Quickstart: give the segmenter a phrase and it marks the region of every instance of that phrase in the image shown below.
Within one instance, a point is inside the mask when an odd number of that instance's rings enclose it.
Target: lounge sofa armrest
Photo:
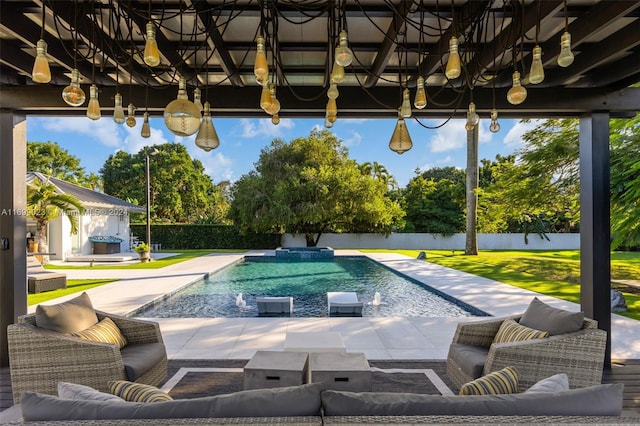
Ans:
[[[516,316],[506,317],[502,317],[498,319],[493,318],[484,320],[460,323],[457,326],[452,343],[458,343],[472,345],[490,347],[500,326],[505,319],[512,319],[519,320],[521,315]]]
[[[566,373],[569,377],[570,388],[577,388],[590,386],[601,383],[606,341],[606,332],[598,329],[584,329],[576,332],[539,339],[516,342],[491,344],[483,374],[499,370],[508,366],[513,366],[518,370],[520,391],[525,390],[538,381],[549,376],[560,373]]]
[[[160,329],[159,324],[154,322],[126,317],[103,312],[98,310],[95,310],[99,320],[109,317],[118,327],[124,336],[126,337],[129,344],[150,343],[163,343],[162,335]]]

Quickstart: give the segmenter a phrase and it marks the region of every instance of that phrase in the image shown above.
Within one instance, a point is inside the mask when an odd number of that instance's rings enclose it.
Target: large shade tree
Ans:
[[[92,172],[87,174],[84,167],[80,166],[80,159],[70,154],[67,150],[60,147],[57,142],[44,142],[32,141],[27,143],[27,170],[33,172],[38,172],[94,190],[102,190],[102,182],[99,176]]]
[[[400,222],[404,213],[398,203],[387,198],[388,183],[362,172],[357,163],[349,158],[347,150],[338,138],[330,132],[313,130],[308,137],[297,138],[289,143],[277,138],[267,147],[263,149],[253,171],[241,177],[235,184],[232,190],[233,199],[229,215],[235,224],[247,230],[259,232],[285,232],[304,234],[308,246],[315,246],[323,232],[373,232],[390,233]]]

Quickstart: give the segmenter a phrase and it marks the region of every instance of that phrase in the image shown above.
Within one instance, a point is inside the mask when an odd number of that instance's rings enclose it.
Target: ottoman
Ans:
[[[301,352],[258,351],[244,367],[243,385],[245,390],[254,389],[293,386],[305,384],[308,373],[308,354]]]

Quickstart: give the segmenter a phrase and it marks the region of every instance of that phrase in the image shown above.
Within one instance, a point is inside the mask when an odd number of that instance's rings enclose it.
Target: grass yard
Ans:
[[[41,303],[70,294],[85,291],[89,289],[116,281],[113,279],[99,279],[101,280],[93,279],[94,280],[87,279],[85,280],[67,280],[67,289],[62,289],[27,295],[27,305],[35,305]]]
[[[384,249],[368,250],[362,249],[361,252],[394,252],[416,258],[421,251],[426,251],[427,261],[515,286],[580,304],[580,292],[579,281],[580,271],[579,250],[558,251],[508,251],[486,250],[480,251],[478,256],[466,256],[462,251],[428,250],[390,250]],[[638,279],[640,275],[640,252],[611,252],[611,274],[613,280]],[[626,300],[629,312],[619,314],[640,321],[640,295],[633,289],[613,284],[611,288],[620,288]]]

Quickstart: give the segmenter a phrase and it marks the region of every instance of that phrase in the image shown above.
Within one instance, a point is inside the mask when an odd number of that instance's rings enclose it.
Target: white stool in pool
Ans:
[[[329,316],[362,316],[362,311],[364,306],[364,302],[358,302],[357,294],[354,292],[327,292],[327,303]]]
[[[259,315],[272,315],[287,314],[291,315],[293,308],[293,297],[256,297],[256,301]]]

